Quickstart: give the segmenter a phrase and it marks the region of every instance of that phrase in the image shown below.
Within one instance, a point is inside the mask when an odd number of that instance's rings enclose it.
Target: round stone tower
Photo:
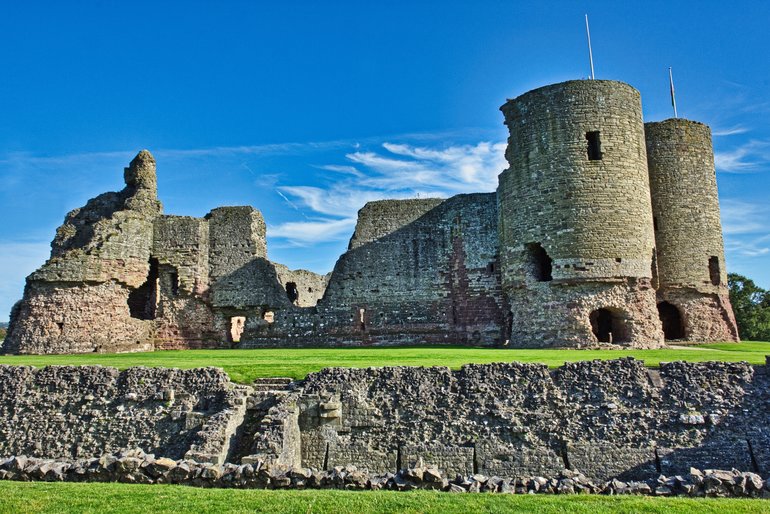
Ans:
[[[667,340],[684,339],[692,341],[738,340],[737,329],[729,299],[711,134],[709,127],[701,123],[678,118],[645,124],[647,153],[654,220],[657,260],[658,306],[665,336]]]
[[[615,81],[577,80],[538,88],[501,106],[510,135],[505,156],[511,166],[500,175],[498,190],[500,254],[503,287],[511,305],[510,346],[591,346],[607,343],[636,347],[654,347],[662,344],[662,332],[655,305],[655,292],[651,285],[654,244],[652,215],[640,95],[629,85]]]

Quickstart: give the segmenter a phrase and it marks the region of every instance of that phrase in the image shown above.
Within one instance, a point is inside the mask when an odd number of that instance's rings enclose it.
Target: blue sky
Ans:
[[[24,277],[46,259],[55,229],[67,212],[103,191],[122,189],[122,169],[141,148],[151,149],[158,161],[159,194],[167,213],[201,216],[216,206],[251,204],[263,212],[269,228],[269,258],[293,266],[328,272],[352,233],[356,211],[368,200],[390,197],[440,196],[495,189],[497,174],[505,167],[503,152],[506,133],[498,107],[505,101],[535,87],[589,75],[583,20],[584,12],[590,16],[597,78],[623,80],[640,90],[647,122],[671,117],[666,69],[673,66],[680,116],[708,123],[713,129],[729,270],[747,275],[770,288],[770,125],[769,2],[683,2],[495,2],[482,0],[471,2],[5,2],[0,19],[0,236],[0,320],[5,320],[13,302],[21,297]]]

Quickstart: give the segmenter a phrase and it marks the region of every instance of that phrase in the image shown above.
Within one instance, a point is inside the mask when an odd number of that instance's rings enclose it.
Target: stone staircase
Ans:
[[[288,408],[284,405],[292,394],[301,389],[301,383],[287,377],[257,378],[251,386],[253,393],[247,398],[246,413],[245,418],[240,428],[236,443],[232,446],[227,461],[232,463],[245,464],[250,463],[255,464],[259,461],[271,461],[278,458],[281,448],[284,420],[282,415]]]

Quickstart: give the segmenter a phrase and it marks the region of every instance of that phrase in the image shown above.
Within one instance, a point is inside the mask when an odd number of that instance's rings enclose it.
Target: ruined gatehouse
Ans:
[[[501,108],[510,134],[506,154],[509,168],[501,172],[496,193],[458,195],[447,199],[387,200],[367,203],[361,210],[349,247],[326,276],[268,261],[262,213],[251,207],[219,207],[202,218],[164,215],[157,194],[155,158],[142,150],[125,170],[125,189],[101,195],[68,214],[53,240],[51,258],[28,278],[23,299],[14,306],[3,351],[13,353],[119,352],[186,348],[387,345],[432,343],[519,347],[586,347],[609,344],[637,348],[661,347],[665,341],[737,341],[738,333],[729,301],[710,128],[700,123],[679,118],[644,124],[639,91],[622,82],[580,79],[543,87],[506,102]]]

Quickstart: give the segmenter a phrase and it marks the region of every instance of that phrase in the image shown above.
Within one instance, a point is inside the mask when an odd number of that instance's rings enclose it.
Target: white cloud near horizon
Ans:
[[[335,179],[328,187],[308,186],[281,186],[278,191],[293,207],[295,203],[312,211],[312,219],[269,226],[268,236],[286,240],[292,245],[303,246],[323,241],[343,240],[351,236],[355,225],[358,211],[367,202],[384,199],[394,199],[439,197],[443,198],[462,193],[489,192],[496,190],[497,177],[507,166],[504,156],[505,143],[482,142],[471,144],[437,147],[419,146],[384,142],[381,151],[358,151],[346,154],[345,158],[352,164],[318,166],[323,170],[335,173]]]

